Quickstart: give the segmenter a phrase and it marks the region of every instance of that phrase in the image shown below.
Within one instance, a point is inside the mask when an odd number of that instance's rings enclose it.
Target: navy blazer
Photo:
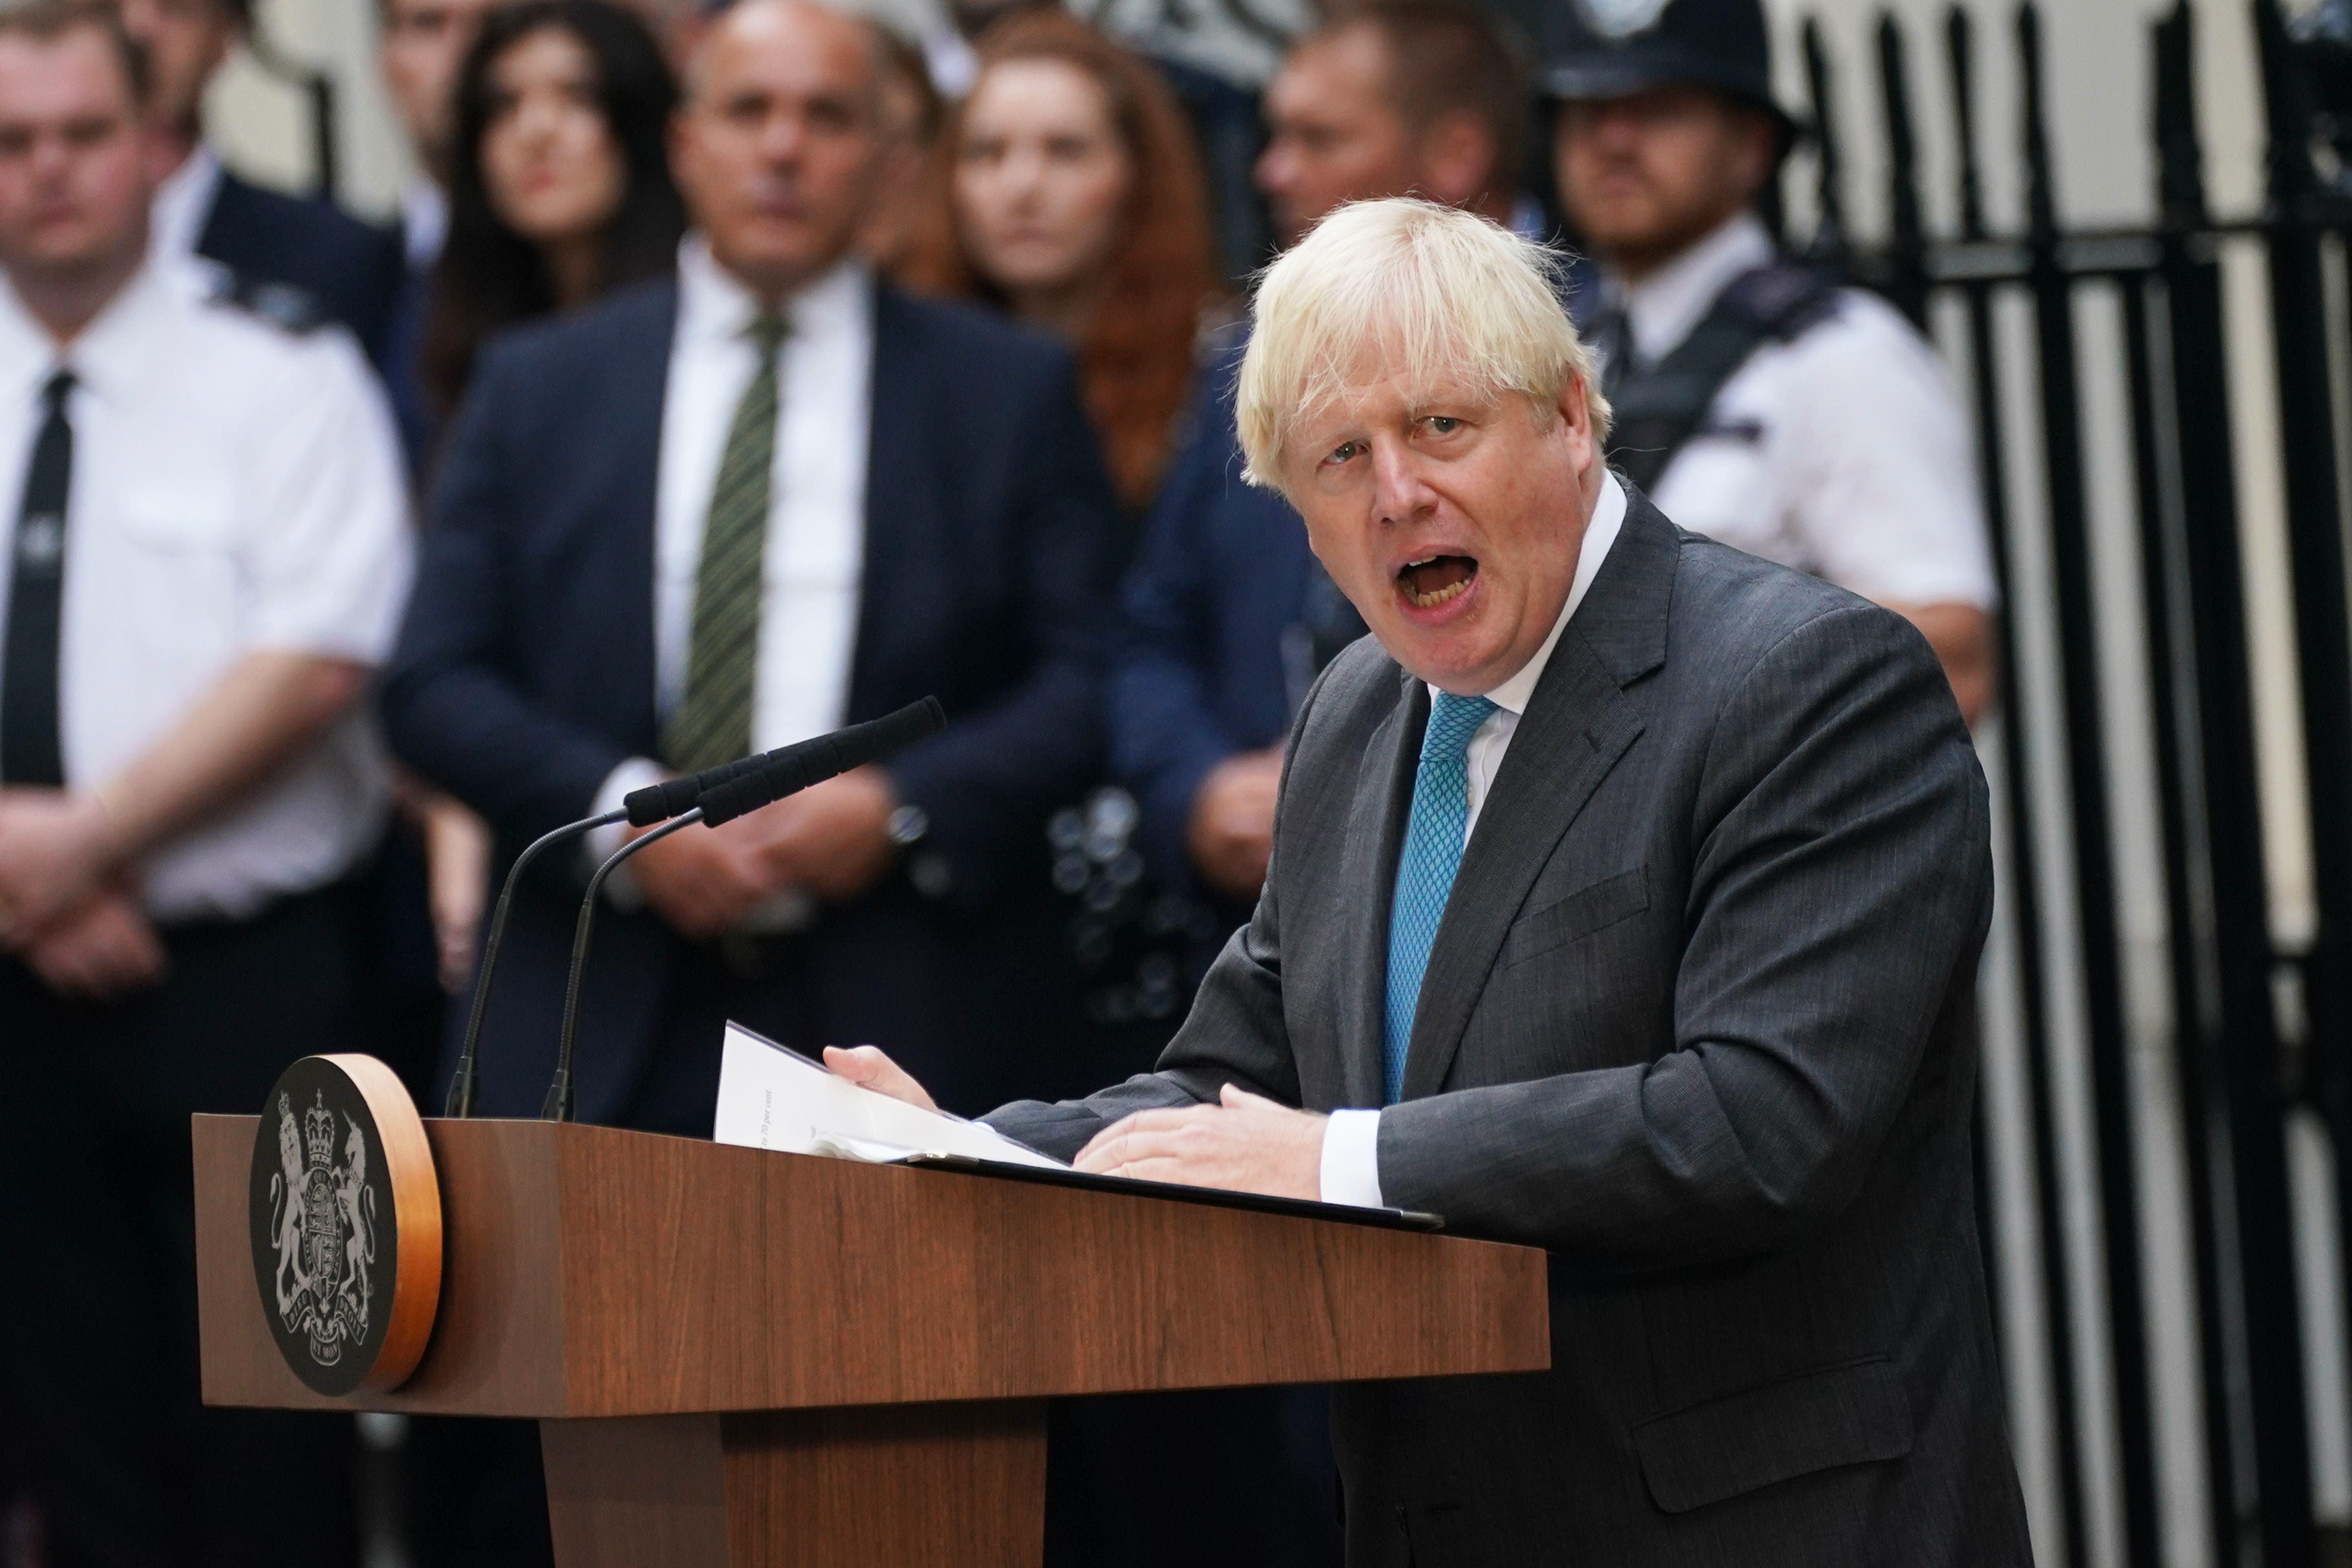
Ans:
[[[1192,798],[1208,772],[1227,756],[1282,741],[1305,686],[1285,664],[1284,635],[1302,620],[1313,567],[1303,521],[1277,493],[1244,483],[1234,398],[1241,349],[1234,345],[1202,378],[1185,441],[1169,468],[1121,595],[1121,623],[1111,666],[1109,714],[1114,773],[1138,798],[1144,849],[1156,873],[1172,883],[1190,878],[1185,838]]]
[[[980,313],[881,289],[877,304],[863,584],[846,718],[861,721],[935,693],[948,709],[950,728],[888,764],[899,795],[929,815],[920,896],[901,877],[822,921],[838,929],[866,904],[920,902],[929,921],[993,924],[1045,881],[1044,819],[1082,793],[1101,764],[1099,660],[1116,504],[1064,349]],[[414,596],[383,695],[388,733],[402,758],[491,821],[505,860],[537,834],[588,814],[602,782],[626,758],[658,755],[653,593],[658,449],[677,291],[667,279],[626,289],[579,314],[526,325],[488,344],[441,458]],[[485,1046],[485,1089],[490,1108],[530,1108],[544,1083],[575,881],[551,872],[534,891],[537,917],[519,910]],[[583,1118],[611,1111],[661,1020],[676,938],[643,915],[604,922],[583,1022],[580,1093]],[[873,988],[960,984],[910,957],[875,966]],[[924,1041],[896,1041],[920,1058]]]
[[[291,285],[310,295],[325,316],[350,328],[373,360],[381,362],[386,327],[403,283],[405,263],[396,235],[357,219],[327,202],[296,197],[262,188],[225,171],[197,241],[195,251],[248,279]]]

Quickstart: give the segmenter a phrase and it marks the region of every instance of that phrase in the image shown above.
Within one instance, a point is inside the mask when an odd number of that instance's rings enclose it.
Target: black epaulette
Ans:
[[[300,287],[223,269],[216,274],[212,298],[215,302],[239,310],[293,335],[307,335],[331,323],[331,319],[316,297]]]

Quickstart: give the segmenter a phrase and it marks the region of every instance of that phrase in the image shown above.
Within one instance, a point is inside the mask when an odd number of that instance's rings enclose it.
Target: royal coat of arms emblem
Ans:
[[[394,1386],[412,1370],[424,1350],[437,1299],[441,1240],[437,1185],[421,1121],[394,1075],[371,1057],[309,1057],[294,1064],[274,1087],[257,1131],[247,1204],[257,1283],[270,1331],[289,1367],[311,1389],[332,1395]]]
[[[290,1096],[279,1093],[278,1138],[283,1170],[271,1179],[275,1300],[279,1321],[288,1332],[303,1336],[311,1358],[321,1366],[332,1366],[368,1337],[371,1300],[370,1270],[375,1260],[376,1201],[366,1184],[367,1139],[358,1122],[349,1120],[338,1163],[335,1111],[325,1107],[321,1089],[314,1105],[304,1111],[299,1132]]]

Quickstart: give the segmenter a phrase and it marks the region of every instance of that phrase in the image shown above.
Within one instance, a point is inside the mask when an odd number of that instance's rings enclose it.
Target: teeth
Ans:
[[[1439,557],[1434,554],[1407,563],[1405,569],[1409,570],[1433,563]]]
[[[1408,592],[1407,595],[1416,606],[1426,609],[1440,606],[1461,595],[1469,587],[1469,579],[1465,578],[1434,592],[1424,594]]]

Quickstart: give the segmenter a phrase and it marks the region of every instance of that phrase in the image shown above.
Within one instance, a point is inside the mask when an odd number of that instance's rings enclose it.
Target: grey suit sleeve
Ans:
[[[1909,1093],[1937,1014],[1971,969],[1991,906],[1987,795],[1976,757],[1931,652],[1914,630],[1887,613],[1858,605],[1801,626],[1758,663],[1718,713],[1696,796],[1686,941],[1674,996],[1675,1047],[1650,1063],[1453,1092],[1404,1103],[1384,1111],[1378,1142],[1381,1188],[1389,1203],[1442,1213],[1461,1231],[1539,1245],[1602,1268],[1683,1265],[1777,1249],[1832,1218],[1853,1198]]]
[[[1155,1070],[1076,1101],[1014,1101],[982,1120],[1031,1146],[1066,1160],[1074,1155],[1099,1131],[1134,1111],[1214,1101],[1227,1083],[1295,1107],[1300,1100],[1299,1085],[1284,1024],[1278,918],[1271,875],[1251,922],[1235,931],[1208,973],[1186,1020],[1166,1048]]]

